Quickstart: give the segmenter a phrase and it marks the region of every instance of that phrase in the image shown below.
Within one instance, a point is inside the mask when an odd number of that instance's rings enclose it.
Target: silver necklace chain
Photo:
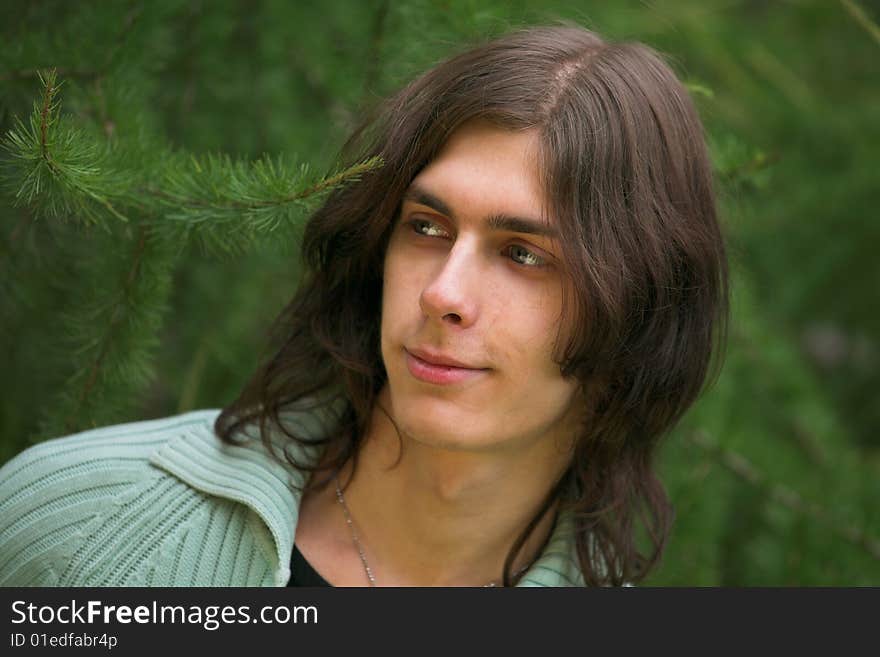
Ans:
[[[351,514],[346,503],[339,483],[338,478],[334,478],[337,500],[342,508],[345,518],[351,534],[353,543],[358,553],[370,586],[375,587],[377,586],[374,574],[368,563],[365,552],[354,525]],[[497,583],[493,580],[487,584],[482,587],[496,587]],[[513,575],[517,576],[526,570],[529,566],[525,566]]]
[[[375,578],[367,561],[365,553],[354,526],[352,519],[337,478],[335,478],[336,493],[337,499],[342,508],[344,515],[352,537],[353,542],[357,550],[371,587],[375,587],[376,583]]]

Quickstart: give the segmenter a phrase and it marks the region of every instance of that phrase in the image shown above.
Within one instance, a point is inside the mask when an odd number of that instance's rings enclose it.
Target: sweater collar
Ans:
[[[220,411],[212,411],[201,424],[194,425],[166,443],[151,455],[150,462],[173,475],[192,487],[206,493],[246,505],[264,521],[274,539],[277,561],[274,585],[282,587],[288,583],[290,576],[290,563],[302,492],[309,473],[284,465],[269,452],[259,437],[259,430],[255,427],[248,428],[241,443],[231,446],[214,435],[213,424]],[[562,586],[584,586],[575,549],[573,515],[564,511],[559,514],[549,541],[540,556],[519,581],[519,586],[557,587]],[[338,420],[345,408],[345,401],[338,399],[323,406],[288,410],[281,415],[282,422],[297,435],[309,440],[321,439]],[[285,454],[301,465],[315,465],[320,454],[319,447],[307,447],[273,431],[270,440],[274,450],[283,459]]]

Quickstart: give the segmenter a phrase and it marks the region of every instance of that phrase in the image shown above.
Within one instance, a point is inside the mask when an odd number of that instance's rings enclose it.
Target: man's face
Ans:
[[[403,433],[422,443],[459,450],[491,450],[532,447],[559,439],[563,445],[573,437],[582,405],[576,381],[563,379],[558,365],[552,361],[552,346],[559,326],[564,269],[558,239],[546,232],[556,228],[542,218],[543,194],[536,163],[538,139],[535,130],[512,132],[474,121],[457,130],[434,160],[415,178],[405,197],[388,246],[384,266],[381,347],[388,378],[389,410]],[[447,360],[467,367],[451,367],[434,364]]]

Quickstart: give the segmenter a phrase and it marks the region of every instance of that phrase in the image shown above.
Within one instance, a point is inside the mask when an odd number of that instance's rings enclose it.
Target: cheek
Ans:
[[[528,291],[522,290],[517,294],[512,294],[510,290],[500,291],[493,297],[499,301],[493,305],[493,315],[488,323],[493,344],[505,354],[505,360],[519,372],[528,371],[543,374],[558,372],[558,366],[552,362],[552,350],[558,327],[559,301],[552,288],[536,294],[533,289]]]
[[[503,362],[507,364],[507,374],[520,385],[556,377],[560,369],[552,360],[552,345],[556,330],[552,327],[519,322],[508,326],[496,325],[492,341],[498,351],[503,353]]]
[[[418,308],[420,274],[417,269],[411,266],[405,266],[403,260],[390,251],[385,261],[383,273],[382,314],[381,322],[383,337],[387,330],[392,330],[413,315],[413,308]]]

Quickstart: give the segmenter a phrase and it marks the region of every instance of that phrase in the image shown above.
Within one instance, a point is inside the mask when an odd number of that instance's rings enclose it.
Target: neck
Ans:
[[[350,481],[351,470],[348,466],[340,476],[341,483],[348,483],[344,496],[377,582],[383,585],[452,586],[500,583],[506,557],[523,530],[542,507],[568,462],[568,457],[557,453],[548,459],[547,440],[529,448],[492,452],[473,452],[435,448],[398,433],[388,418],[378,406],[359,454],[356,471]],[[542,517],[513,561],[512,573],[528,566],[538,555],[552,529],[556,508],[555,501]]]

